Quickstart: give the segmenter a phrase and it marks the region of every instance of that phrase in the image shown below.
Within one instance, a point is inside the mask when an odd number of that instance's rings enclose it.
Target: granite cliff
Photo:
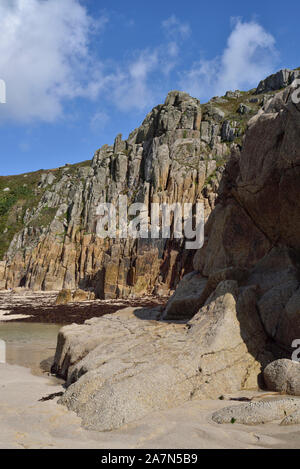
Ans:
[[[207,215],[204,246],[194,255],[192,270],[180,282],[164,309],[148,311],[134,309],[124,310],[114,315],[88,321],[84,325],[64,327],[59,334],[56,354],[52,370],[67,380],[67,390],[60,402],[79,414],[88,428],[99,430],[110,430],[143,417],[153,411],[175,406],[192,399],[216,398],[226,393],[266,386],[271,390],[299,395],[300,364],[291,361],[295,341],[299,344],[300,332],[300,229],[299,184],[300,140],[300,106],[293,98],[295,89],[291,84],[298,71],[284,71],[266,79],[238,106],[240,112],[254,102],[260,109],[250,115],[245,126],[246,131],[241,145],[232,145],[214,191]],[[237,408],[236,413],[230,408],[214,418],[217,423],[227,422],[234,418],[243,423],[251,423],[254,413],[262,420],[272,421],[287,417],[285,424],[299,423],[299,400],[284,400],[284,402],[245,405]],[[215,120],[221,106],[236,99],[240,92],[213,99],[218,109],[213,111]],[[222,123],[221,132],[228,128],[236,128],[230,123]],[[206,121],[202,112],[200,135]],[[207,194],[204,182],[202,196]]]
[[[131,308],[77,325],[67,326],[60,331],[52,371],[66,380],[67,389],[60,401],[79,415],[87,428],[99,430],[111,430],[138,419],[153,411],[173,407],[192,399],[216,398],[224,394],[266,385],[272,390],[287,391],[291,394],[299,394],[299,364],[290,365],[294,341],[300,338],[300,152],[300,106],[294,99],[294,80],[300,77],[300,70],[284,70],[267,78],[249,92],[234,91],[201,105],[198,100],[180,91],[170,91],[164,104],[152,109],[141,126],[125,140],[119,135],[112,146],[105,146],[96,152],[92,161],[48,171],[0,179],[0,243],[2,260],[0,264],[0,288],[26,287],[33,290],[83,289],[92,291],[100,298],[141,296],[147,293],[165,294],[176,288],[164,308],[150,310]],[[172,229],[170,240],[99,239],[95,230],[96,209],[100,201],[116,203],[120,193],[126,195],[130,201],[143,202],[148,206],[151,202],[203,202],[205,209],[205,243],[199,251],[185,251],[184,240],[176,240]],[[299,411],[293,400],[273,406],[276,417],[288,411],[288,422],[299,421]],[[241,422],[248,420],[252,405],[238,410]],[[231,408],[215,420],[226,422],[232,414]]]
[[[99,298],[114,298],[132,295],[139,296],[149,293],[167,294],[174,289],[182,277],[192,271],[194,252],[185,250],[183,241],[174,238],[162,240],[103,240],[97,237],[95,231],[96,207],[101,202],[116,203],[120,193],[126,195],[131,202],[151,203],[204,202],[206,220],[216,205],[218,188],[226,164],[232,153],[238,159],[243,143],[243,138],[249,119],[256,115],[271,97],[298,76],[299,72],[286,70],[264,80],[256,89],[246,92],[228,92],[223,98],[217,97],[203,105],[196,99],[183,92],[170,92],[164,104],[156,107],[149,113],[141,126],[130,134],[126,141],[118,134],[113,146],[106,145],[96,152],[92,160],[48,171],[44,170],[14,177],[0,177],[0,288],[25,287],[34,290],[84,289],[94,291]],[[261,235],[262,252],[257,251],[256,260],[261,256],[266,239]],[[210,272],[207,259],[204,271],[205,276]],[[240,223],[248,223],[242,216]],[[236,207],[236,217],[241,216]]]

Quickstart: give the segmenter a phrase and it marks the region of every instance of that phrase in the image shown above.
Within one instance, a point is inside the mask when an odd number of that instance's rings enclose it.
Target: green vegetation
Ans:
[[[248,92],[241,92],[241,96],[237,98],[227,98],[223,97],[226,102],[222,103],[216,103],[216,107],[220,108],[226,115],[226,119],[231,117],[235,119],[235,121],[237,117],[243,117],[237,112],[241,103],[246,104],[253,109],[253,113],[258,111],[259,107],[259,103],[248,103],[247,101],[254,96],[252,91]],[[248,113],[245,117],[248,119],[249,115]]]
[[[30,222],[30,226],[35,227],[47,227],[51,222],[54,218],[57,211],[57,208],[43,207],[37,218],[35,218]]]
[[[41,170],[31,173],[14,176],[0,176],[0,260],[2,260],[15,234],[22,230],[25,224],[24,219],[26,212],[36,208],[38,205],[45,191],[51,189],[51,185],[44,188],[39,187],[42,175],[52,173],[56,178],[55,182],[59,181],[65,172],[76,178],[78,170],[83,167],[89,167],[91,162],[89,160],[72,165],[69,165],[59,169],[49,170]],[[49,225],[57,212],[57,208],[44,207],[36,217],[30,221],[29,226],[36,227],[45,227]]]
[[[211,184],[216,180],[218,172],[218,169],[222,167],[226,164],[227,160],[227,158],[219,155],[215,155],[213,159],[216,163],[216,168],[210,175],[206,177],[204,184],[204,188]],[[207,172],[207,168],[206,166],[206,170]]]
[[[24,175],[0,177],[0,261],[6,252],[13,237],[23,226],[23,221],[26,210],[34,208],[38,203],[42,194],[38,189],[38,184],[40,181],[43,170]],[[8,187],[9,191],[5,191]]]

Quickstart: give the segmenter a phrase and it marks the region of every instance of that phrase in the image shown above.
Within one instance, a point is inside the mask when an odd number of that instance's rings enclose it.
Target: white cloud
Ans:
[[[93,132],[97,133],[98,132],[102,131],[106,126],[110,119],[109,115],[106,112],[100,111],[93,115],[90,121],[90,126]]]
[[[135,58],[124,68],[114,75],[113,98],[116,105],[121,111],[126,111],[134,109],[141,111],[152,106],[159,97],[159,92],[155,87],[154,73],[160,77],[169,75],[174,68],[178,65],[178,58],[181,44],[189,37],[191,31],[188,23],[180,21],[174,14],[161,23],[165,38],[161,44],[153,49],[146,49],[137,53]]]
[[[189,37],[191,33],[191,29],[189,23],[180,21],[173,13],[169,18],[162,22],[162,26],[163,30],[168,42],[162,46],[163,54],[163,64],[162,71],[166,76],[170,74],[175,68],[178,64],[179,54],[180,56],[180,50],[183,43]]]
[[[95,21],[89,17],[85,8],[76,0],[1,0],[0,9],[0,76],[6,81],[7,89],[7,104],[0,109],[0,121],[9,118],[18,121],[24,122],[35,120],[53,121],[62,115],[64,100],[79,97],[95,98],[105,84],[106,78],[102,74],[100,64],[95,64],[89,52],[89,38],[91,33],[104,27],[108,19],[103,17]]]
[[[193,95],[201,98],[216,95],[223,95],[227,90],[238,89],[247,89],[257,86],[258,82],[264,77],[273,72],[277,59],[277,55],[275,47],[275,40],[273,36],[264,30],[264,28],[256,22],[243,22],[236,18],[233,30],[230,35],[227,42],[227,46],[220,57],[216,57],[211,60],[201,60],[193,65],[193,67],[182,75],[181,86]]]
[[[189,24],[187,22],[183,22],[180,20],[173,14],[169,18],[162,22],[162,26],[165,31],[166,35],[173,40],[176,39],[178,40],[179,38],[184,39],[188,37],[190,35],[191,31]]]
[[[153,86],[149,81],[150,74],[158,69],[160,61],[158,50],[151,51],[147,50],[144,50],[122,70],[121,70],[115,75],[113,84],[112,97],[116,106],[123,111],[127,111],[132,109],[141,110],[153,104],[154,96]]]
[[[0,124],[8,119],[23,122],[41,121],[52,122],[63,116],[67,100],[78,98],[101,100],[97,113],[90,119],[90,127],[95,131],[102,130],[109,120],[109,116],[105,111],[105,104],[109,102],[122,112],[127,112],[132,110],[143,111],[158,102],[168,82],[169,74],[177,70],[181,60],[183,43],[191,34],[190,26],[173,15],[162,23],[163,39],[155,48],[135,51],[122,62],[117,63],[112,60],[104,62],[99,59],[101,51],[95,51],[94,33],[100,33],[104,29],[108,19],[105,14],[97,19],[92,19],[80,0],[0,0],[0,77],[6,80],[7,88],[7,105],[0,105]],[[244,23],[240,20],[236,20],[225,49],[220,57],[195,63],[191,69],[181,75],[180,87],[201,98],[224,93],[227,89],[251,87],[273,70],[274,60],[274,38],[255,22]],[[76,107],[73,118],[77,116]]]
[[[112,101],[118,110],[125,111],[136,110],[141,111],[153,105],[158,98],[153,78],[168,74],[176,67],[181,43],[191,34],[189,25],[180,21],[173,15],[161,24],[166,38],[155,48],[132,52],[131,59],[117,63],[112,60],[104,62],[96,55],[102,52],[91,47],[91,41],[95,38],[94,33],[103,30],[108,20],[105,14],[97,19],[91,18],[83,4],[78,0],[1,0],[0,7],[0,75],[7,83],[7,104],[0,107],[0,124],[8,119],[28,123],[35,121],[53,122],[64,115],[66,101],[81,97],[87,99],[103,99],[98,113],[91,120],[91,128],[100,128],[105,120],[105,101]]]

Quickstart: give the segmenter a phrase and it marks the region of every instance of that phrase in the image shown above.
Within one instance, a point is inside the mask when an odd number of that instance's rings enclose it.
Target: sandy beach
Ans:
[[[38,449],[45,448],[96,448],[101,449],[132,448],[166,448],[170,449],[238,448],[252,449],[257,448],[298,448],[300,444],[300,426],[280,427],[278,423],[254,426],[235,425],[218,425],[211,420],[211,412],[234,403],[226,401],[192,401],[178,408],[154,413],[139,421],[112,432],[99,433],[87,431],[81,427],[81,421],[76,415],[57,403],[58,397],[52,400],[40,402],[43,397],[62,392],[64,387],[55,379],[47,376],[41,377],[32,375],[29,369],[18,366],[4,364],[0,366],[0,448]],[[247,394],[243,392],[239,396]]]
[[[212,421],[211,417],[214,411],[230,405],[238,405],[239,402],[231,401],[230,398],[252,397],[263,393],[241,392],[237,395],[225,396],[225,400],[193,400],[179,407],[153,413],[140,420],[114,431],[102,433],[84,430],[81,425],[81,419],[65,407],[57,404],[59,396],[49,400],[41,401],[44,397],[64,393],[63,381],[48,375],[54,356],[57,334],[60,327],[58,324],[36,324],[11,321],[0,324],[0,334],[7,344],[7,364],[0,364],[0,448],[52,448],[125,449],[129,448],[187,449],[226,448],[230,449],[263,448],[300,448],[300,426],[281,427],[278,422],[264,425],[250,426],[236,424],[219,425]]]

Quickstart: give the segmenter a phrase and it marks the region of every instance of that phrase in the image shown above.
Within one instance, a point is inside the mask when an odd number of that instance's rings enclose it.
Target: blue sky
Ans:
[[[296,41],[299,36],[300,5],[298,1],[286,1],[282,7],[269,0],[245,2],[235,1],[164,0],[147,2],[129,0],[0,0],[0,78],[5,80],[7,88],[7,104],[0,104],[0,174],[5,175],[55,167],[92,158],[94,151],[106,143],[112,144],[117,133],[122,133],[125,137],[140,124],[152,107],[164,101],[166,95],[170,89],[182,89],[197,97],[203,102],[230,89],[249,89],[255,87],[261,78],[283,67],[294,68],[300,66],[300,61]]]

